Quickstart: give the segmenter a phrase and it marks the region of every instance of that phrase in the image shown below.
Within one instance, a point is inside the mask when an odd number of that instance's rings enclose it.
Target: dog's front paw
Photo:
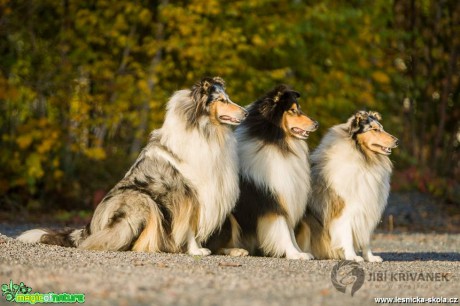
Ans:
[[[369,262],[382,262],[383,260],[380,256],[374,255],[370,255],[372,256],[369,256],[365,259]]]
[[[189,255],[198,256],[207,256],[211,254],[211,251],[209,249],[205,248],[196,248],[198,249],[189,250],[188,253]]]
[[[349,259],[347,257],[347,260],[349,260],[357,262],[364,262],[364,258],[360,256],[356,255],[354,256]]]
[[[288,259],[299,260],[310,260],[314,259],[313,255],[309,253],[302,253],[298,252],[300,253],[286,254],[286,258]]]
[[[228,255],[234,257],[241,257],[246,256],[250,253],[247,250],[239,248],[233,248],[229,250]]]

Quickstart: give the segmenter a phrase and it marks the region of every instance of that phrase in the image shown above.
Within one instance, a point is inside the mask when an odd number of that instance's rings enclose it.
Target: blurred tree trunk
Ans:
[[[161,0],[159,5],[155,7],[156,13],[157,23],[155,37],[156,42],[159,47],[151,60],[149,68],[148,67],[147,81],[148,93],[144,95],[141,107],[139,111],[140,121],[137,131],[134,135],[134,139],[130,148],[130,155],[134,157],[138,155],[142,145],[145,141],[143,137],[148,126],[148,119],[150,108],[150,102],[154,94],[155,86],[155,75],[157,66],[161,63],[163,54],[164,28],[165,26],[161,19],[160,13],[160,9],[168,4],[168,0]]]
[[[458,131],[458,110],[458,101],[454,101],[459,84],[458,69],[460,38],[459,32],[460,22],[460,2],[453,0],[431,1],[426,2],[395,0],[393,8],[396,20],[395,25],[402,33],[399,39],[400,50],[409,63],[406,76],[407,92],[407,98],[411,101],[409,110],[405,113],[409,122],[404,138],[410,141],[410,151],[421,169],[427,169],[437,175],[447,175],[452,177],[458,165],[453,152]]]
[[[117,76],[121,75],[125,73],[126,68],[131,51],[131,41],[134,36],[136,32],[136,27],[134,24],[130,29],[129,38],[125,47],[122,53],[122,57],[120,61],[120,64],[113,78],[112,84],[112,88],[115,88],[114,84],[115,84]],[[94,133],[97,139],[96,146],[100,148],[104,147],[104,141],[106,137],[108,129],[108,120],[106,115],[106,118],[103,124],[95,128]],[[114,89],[111,94],[109,100],[109,104],[114,104],[118,97],[118,93],[116,89]]]

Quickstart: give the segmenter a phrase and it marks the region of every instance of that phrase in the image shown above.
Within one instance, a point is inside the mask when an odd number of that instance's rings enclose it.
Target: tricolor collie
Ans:
[[[220,77],[202,79],[189,90],[180,90],[173,95],[168,103],[166,116],[162,128],[152,132],[151,139],[125,177],[110,191],[98,206],[90,223],[85,229],[57,231],[36,229],[25,232],[18,239],[27,242],[37,242],[75,247],[92,250],[129,250],[149,252],[186,252],[193,255],[209,255],[210,251],[200,246],[223,222],[234,206],[239,194],[236,140],[230,126],[239,124],[248,115],[245,110],[231,101],[225,91],[224,82]]]
[[[312,252],[315,257],[321,259],[342,259],[358,261],[381,262],[382,258],[372,254],[370,247],[371,234],[376,226],[386,205],[390,187],[390,177],[392,170],[392,164],[389,158],[392,149],[398,145],[398,139],[384,131],[383,127],[380,122],[381,116],[375,112],[359,111],[345,123],[332,127],[323,139],[318,147],[311,155],[312,173],[312,194],[310,198],[305,218],[299,227],[297,234],[299,244],[303,250]],[[362,250],[362,257],[357,255],[358,250]]]
[[[238,143],[238,155],[240,162],[240,186],[241,194],[233,213],[227,224],[232,225],[232,232],[230,245],[248,250],[250,254],[261,253],[265,255],[278,257],[285,256],[290,259],[311,259],[312,255],[301,252],[295,240],[294,229],[303,215],[305,210],[310,189],[310,171],[308,157],[308,148],[306,140],[311,132],[317,129],[318,123],[307,116],[301,111],[298,101],[300,94],[283,85],[279,85],[249,106],[248,110],[249,114],[247,119],[235,130]],[[240,226],[240,232],[234,228]]]

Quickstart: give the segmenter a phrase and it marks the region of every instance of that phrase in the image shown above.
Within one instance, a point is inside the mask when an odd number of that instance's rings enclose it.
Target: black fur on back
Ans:
[[[262,140],[264,142],[277,145],[280,149],[290,151],[286,139],[287,136],[282,127],[282,120],[284,112],[289,110],[294,103],[299,107],[297,100],[301,95],[297,92],[292,90],[286,85],[282,84],[277,86],[249,106],[248,110],[249,114],[246,120],[240,125],[246,128],[249,137]]]
[[[286,216],[286,212],[279,203],[275,195],[267,189],[261,188],[254,183],[253,181],[244,177],[240,177],[240,197],[236,206],[233,212],[234,215],[244,233],[255,235],[257,230],[257,221],[260,217],[270,213],[273,213],[279,215]]]

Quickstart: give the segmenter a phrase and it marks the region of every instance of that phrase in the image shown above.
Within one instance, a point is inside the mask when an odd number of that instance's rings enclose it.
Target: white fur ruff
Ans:
[[[310,178],[310,168],[308,158],[308,147],[305,141],[291,140],[290,146],[294,153],[283,153],[279,148],[274,145],[268,145],[260,141],[247,137],[243,127],[238,127],[236,135],[238,142],[238,154],[240,161],[240,170],[242,175],[255,182],[258,187],[262,189],[267,189],[277,196],[282,195],[281,201],[285,204],[284,208],[287,210],[288,222],[291,227],[294,227],[303,215],[306,208],[308,198],[311,189]]]
[[[213,232],[222,225],[226,217],[234,207],[239,194],[238,175],[238,163],[236,151],[236,140],[230,127],[223,127],[224,133],[206,138],[197,129],[187,128],[184,120],[176,109],[181,104],[190,102],[190,90],[180,90],[173,95],[168,105],[167,114],[161,132],[161,138],[160,142],[178,157],[180,161],[173,157],[167,152],[146,152],[155,155],[160,154],[179,170],[182,175],[191,182],[197,191],[200,205],[200,211],[197,235],[197,240],[202,242],[208,238]]]

